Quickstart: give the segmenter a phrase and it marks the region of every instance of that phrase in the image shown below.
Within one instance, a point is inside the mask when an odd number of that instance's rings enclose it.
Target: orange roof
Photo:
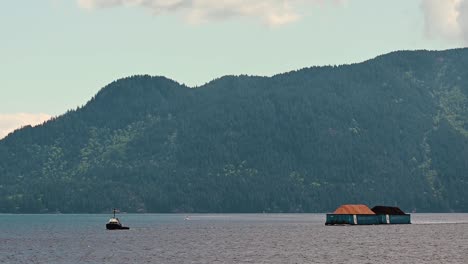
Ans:
[[[376,214],[372,211],[365,205],[360,204],[358,205],[348,204],[350,205],[343,205],[339,207],[339,208],[335,210],[334,214],[358,214],[372,215]]]

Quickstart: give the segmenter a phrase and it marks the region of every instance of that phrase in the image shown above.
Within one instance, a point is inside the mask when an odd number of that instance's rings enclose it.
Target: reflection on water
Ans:
[[[216,215],[192,214],[188,215],[168,214],[164,215],[152,214],[139,215],[133,214],[122,214],[118,217],[132,229],[127,231],[105,231],[105,225],[109,215],[0,215],[0,263],[332,263],[467,263],[468,255],[468,214],[412,214],[413,225],[343,226],[324,226],[325,218],[324,214],[220,214]]]

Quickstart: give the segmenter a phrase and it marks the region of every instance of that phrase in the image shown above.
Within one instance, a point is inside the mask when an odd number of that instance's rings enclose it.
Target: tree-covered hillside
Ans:
[[[410,211],[468,211],[468,94],[468,48],[436,52],[422,51],[394,52],[359,64],[308,68],[270,77],[228,76],[217,79],[200,87],[190,88],[163,77],[135,76],[115,81],[104,88],[84,106],[56,118],[38,127],[25,127],[0,140],[0,212],[104,212],[116,207],[129,212],[319,212],[330,211],[342,203],[356,203],[396,205]]]

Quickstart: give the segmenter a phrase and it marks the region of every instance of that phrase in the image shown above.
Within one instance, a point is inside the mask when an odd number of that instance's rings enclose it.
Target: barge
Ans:
[[[383,206],[376,206],[370,209],[365,205],[361,204],[350,204],[346,205],[342,205],[333,213],[326,215],[326,221],[325,225],[367,225],[390,224],[411,224],[411,218],[410,214],[407,214],[397,207]]]

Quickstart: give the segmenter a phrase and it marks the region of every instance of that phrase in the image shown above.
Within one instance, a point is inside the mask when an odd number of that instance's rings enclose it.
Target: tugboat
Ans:
[[[106,225],[106,229],[109,230],[127,230],[130,228],[128,227],[122,226],[122,225],[119,219],[115,217],[116,209],[113,209],[113,217],[109,219],[108,223]]]

